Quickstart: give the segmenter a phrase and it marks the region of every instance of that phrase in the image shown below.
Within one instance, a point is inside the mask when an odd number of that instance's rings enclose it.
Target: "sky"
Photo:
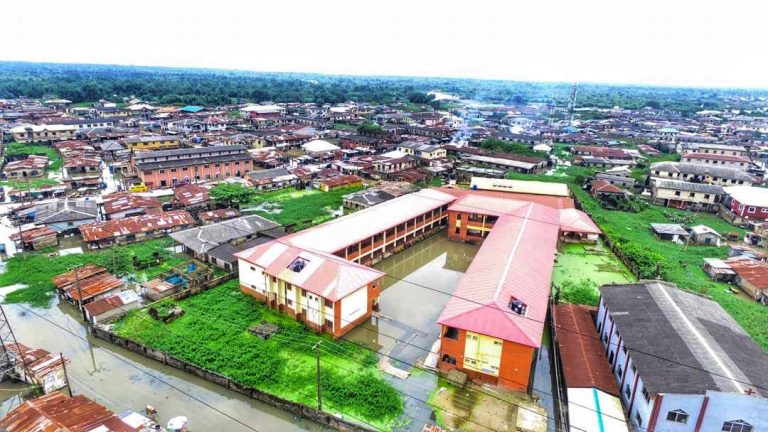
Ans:
[[[341,74],[458,77],[536,81],[595,82],[708,87],[768,87],[768,24],[768,1],[658,0],[627,1],[577,0],[564,1],[544,0],[413,0],[357,1],[323,0],[231,1],[164,0],[96,1],[72,0],[4,0],[0,6],[0,60],[192,67]]]

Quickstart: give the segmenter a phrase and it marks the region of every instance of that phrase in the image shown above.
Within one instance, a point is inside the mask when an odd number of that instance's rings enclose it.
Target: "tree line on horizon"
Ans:
[[[158,104],[188,104],[214,106],[245,102],[312,102],[320,104],[353,101],[387,104],[406,103],[441,106],[428,91],[437,90],[462,98],[497,104],[520,105],[533,102],[567,106],[571,83],[545,83],[445,78],[357,76],[292,73],[266,73],[225,70],[42,63],[1,62],[0,67],[0,98],[64,98],[76,103],[137,97]],[[687,114],[704,109],[751,108],[758,98],[768,96],[768,91],[579,84],[577,106],[608,108],[616,106],[632,109],[647,107],[672,110]]]

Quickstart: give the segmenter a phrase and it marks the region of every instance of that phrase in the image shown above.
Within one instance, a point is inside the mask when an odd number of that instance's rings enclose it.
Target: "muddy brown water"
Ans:
[[[271,406],[252,400],[214,384],[140,356],[88,335],[75,308],[67,304],[55,304],[46,309],[33,309],[40,317],[16,305],[3,305],[19,342],[29,346],[42,348],[54,353],[62,352],[72,361],[66,366],[73,392],[85,395],[118,413],[127,410],[141,411],[148,403],[158,410],[160,423],[164,423],[173,417],[181,415],[188,417],[191,430],[200,431],[266,432],[271,431],[324,431],[328,429],[281,411]],[[0,386],[0,397],[4,401],[0,408],[0,416],[19,403],[17,395],[24,385],[2,382]],[[241,424],[229,417],[235,418],[248,426]]]

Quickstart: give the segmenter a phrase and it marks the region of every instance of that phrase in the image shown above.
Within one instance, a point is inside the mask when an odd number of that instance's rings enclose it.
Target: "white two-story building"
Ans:
[[[682,290],[660,280],[628,285],[608,285],[601,287],[601,297],[596,323],[612,372],[621,392],[621,399],[630,422],[638,432],[768,432],[768,356],[736,322],[716,302]]]

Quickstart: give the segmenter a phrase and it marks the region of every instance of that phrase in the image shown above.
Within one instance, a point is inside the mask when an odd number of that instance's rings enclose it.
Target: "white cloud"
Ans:
[[[768,37],[768,27],[762,22],[768,11],[768,2],[652,0],[635,2],[590,0],[566,1],[543,0],[381,1],[300,0],[273,2],[220,0],[198,1],[134,0],[127,2],[37,0],[33,2],[13,0],[4,5],[0,59],[38,61],[232,68],[265,71],[301,71],[331,73],[470,77],[519,80],[612,82],[680,85],[768,87],[764,47]]]

